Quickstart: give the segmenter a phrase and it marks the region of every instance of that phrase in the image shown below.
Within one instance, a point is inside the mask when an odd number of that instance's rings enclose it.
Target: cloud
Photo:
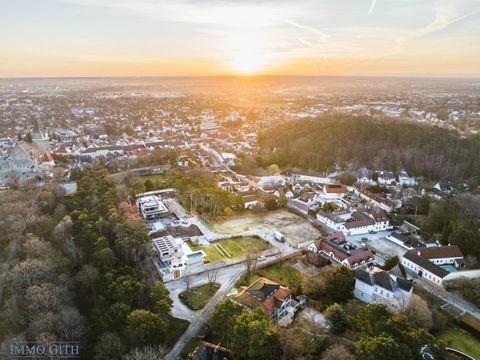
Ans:
[[[376,0],[373,0],[371,4],[371,6],[369,10],[368,15],[372,15],[371,14],[375,6],[376,2]]]

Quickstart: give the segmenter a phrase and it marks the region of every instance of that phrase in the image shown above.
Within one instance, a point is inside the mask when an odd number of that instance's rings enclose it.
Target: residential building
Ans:
[[[140,213],[143,218],[147,220],[152,220],[163,216],[169,213],[168,209],[159,196],[155,195],[150,195],[141,197],[137,200],[137,204]]]
[[[291,291],[287,288],[266,278],[261,277],[249,286],[242,289],[232,300],[241,305],[252,310],[258,308],[262,309],[274,322],[279,323],[277,322],[287,323],[292,320],[295,313],[299,306],[298,302],[292,299],[291,295]]]
[[[412,282],[375,267],[368,270],[362,269],[356,270],[354,276],[355,280],[354,297],[362,301],[368,303],[385,304],[391,311],[398,312],[403,310],[408,306],[413,290],[413,286]]]
[[[417,183],[415,179],[415,178],[409,176],[406,170],[404,169],[402,169],[399,174],[398,179],[398,181],[399,185],[404,186],[402,185],[409,186],[415,186]]]
[[[156,255],[153,260],[156,267],[162,277],[163,281],[171,281],[179,278],[184,274],[188,259],[182,249],[182,240],[174,237],[170,235],[166,235],[152,240],[153,245],[153,249]]]
[[[315,241],[308,246],[307,249],[312,252],[322,254],[333,262],[340,264],[345,265],[351,269],[354,269],[371,264],[374,260],[374,255],[369,249],[357,249],[346,241],[344,233],[339,231]]]
[[[438,285],[442,284],[444,278],[452,272],[458,271],[458,268],[463,267],[463,255],[460,249],[456,246],[443,246],[439,247],[432,247],[416,248],[406,252],[402,259],[402,265],[417,277],[421,277]]]
[[[323,192],[324,196],[328,199],[337,198],[342,198],[345,194],[347,190],[346,186],[342,184],[324,184],[322,190],[323,188]]]
[[[215,344],[207,342],[202,340],[197,348],[189,355],[189,359],[196,360],[229,360],[233,359],[233,357],[230,350],[224,347],[219,344]]]
[[[375,212],[370,215],[357,211],[350,212],[343,210],[328,213],[321,210],[317,212],[316,217],[318,221],[326,225],[336,231],[341,231],[346,235],[360,235],[390,229],[390,225],[389,220],[386,214],[381,212]]]

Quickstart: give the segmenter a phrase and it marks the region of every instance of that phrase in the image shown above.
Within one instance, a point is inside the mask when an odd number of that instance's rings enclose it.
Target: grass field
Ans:
[[[242,256],[249,250],[254,251],[262,251],[272,247],[269,243],[261,239],[250,237],[245,237],[241,238],[235,238],[227,239],[215,242],[207,246],[197,246],[190,242],[188,244],[193,251],[199,250],[203,250],[206,255],[204,262],[210,262],[230,258],[234,258]]]
[[[169,316],[171,320],[169,323],[170,324],[166,337],[166,344],[168,347],[172,347],[178,340],[181,335],[186,331],[189,325],[189,321]]]
[[[300,284],[302,284],[304,277],[301,273],[292,266],[296,261],[296,259],[289,259],[289,260],[280,262],[262,269],[257,269],[256,273],[248,280],[243,275],[237,283],[236,286],[247,286],[253,282],[259,277],[264,277],[276,282],[282,285],[290,288],[290,290],[295,291]]]
[[[179,296],[180,300],[189,308],[193,310],[197,310],[201,309],[206,305],[209,300],[215,293],[220,287],[220,284],[216,283],[211,284],[206,284],[196,287],[190,289],[190,290],[180,293]]]
[[[442,340],[446,343],[448,347],[451,347],[461,351],[477,359],[480,359],[480,340],[476,338],[472,335],[464,330],[457,328],[452,328],[442,333],[439,337]]]

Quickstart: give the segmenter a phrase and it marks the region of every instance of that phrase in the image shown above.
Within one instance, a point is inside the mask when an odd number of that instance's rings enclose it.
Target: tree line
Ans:
[[[330,114],[318,118],[277,123],[260,134],[258,140],[260,151],[256,158],[257,163],[265,168],[273,163],[283,167],[298,167],[320,171],[324,171],[334,168],[337,164],[344,167],[356,168],[365,166],[376,169],[384,169],[396,172],[405,167],[412,176],[422,176],[428,179],[438,179],[465,180],[477,177],[480,172],[480,140],[478,136],[462,137],[453,131],[409,122],[386,120],[335,114]]]

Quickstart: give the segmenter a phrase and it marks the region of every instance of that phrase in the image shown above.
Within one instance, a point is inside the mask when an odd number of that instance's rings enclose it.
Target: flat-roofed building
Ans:
[[[155,253],[154,263],[157,269],[160,273],[164,281],[174,280],[182,276],[187,264],[187,257],[182,249],[182,240],[169,235],[167,235],[152,240]]]
[[[151,220],[162,217],[162,216],[167,215],[169,211],[165,204],[162,202],[160,197],[156,195],[150,195],[144,196],[139,198],[137,202],[140,214],[144,219]]]

